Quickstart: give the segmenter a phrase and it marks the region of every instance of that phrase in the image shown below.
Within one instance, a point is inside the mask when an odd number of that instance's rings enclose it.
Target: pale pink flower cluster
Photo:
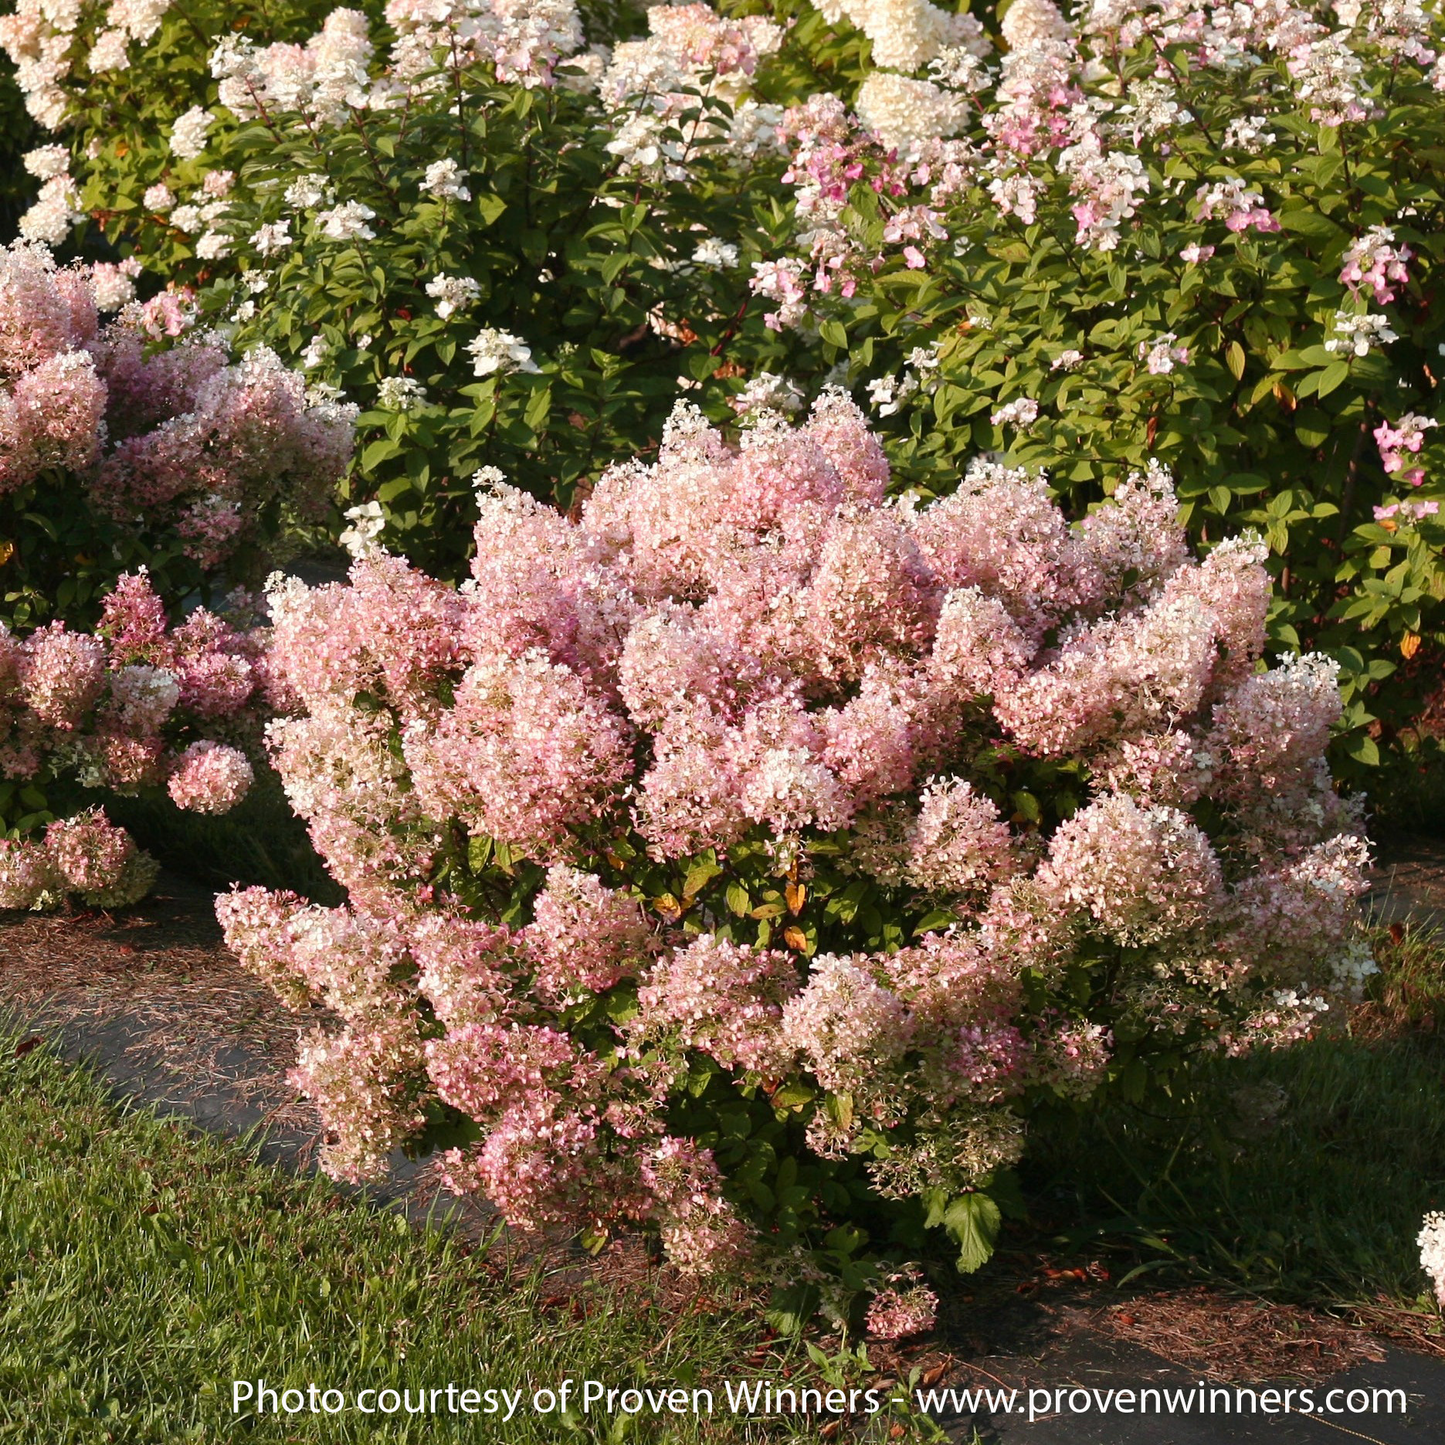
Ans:
[[[1421,486],[1425,478],[1424,468],[1406,460],[1407,456],[1416,456],[1421,452],[1427,431],[1438,426],[1437,419],[1407,412],[1394,423],[1383,422],[1372,431],[1380,453],[1382,465],[1387,472],[1402,474],[1400,479],[1414,486]]]
[[[1207,836],[1183,812],[1168,806],[1142,807],[1128,794],[1113,794],[1093,803],[1059,826],[1050,843],[1048,858],[1038,872],[1038,886],[1064,910],[1086,909],[1102,932],[1124,946],[1136,947],[1194,930],[1218,910],[1224,887],[1222,867]]]
[[[67,239],[72,226],[84,217],[78,208],[79,198],[78,188],[69,173],[69,154],[65,146],[45,145],[30,151],[23,158],[26,170],[41,180],[38,198],[19,220],[18,229],[23,240],[50,245],[60,245]]]
[[[278,503],[303,514],[319,508],[350,459],[355,408],[308,395],[303,380],[269,352],[258,349],[233,366],[215,344],[199,341],[156,351],[147,339],[181,331],[162,306],[123,304],[119,319],[102,329],[97,313],[117,302],[130,275],[115,268],[56,267],[48,248],[19,242],[0,252],[0,493],[16,490],[57,469],[76,474],[86,483],[92,506],[145,533],[174,529],[185,551],[206,566],[216,566],[257,531],[262,510]],[[179,307],[178,297],[162,292],[162,298]]]
[[[1090,517],[1070,525],[1041,477],[991,463],[973,468],[955,494],[925,507],[887,501],[888,467],[858,408],[830,390],[798,426],[769,411],[732,446],[693,409],[676,410],[654,463],[615,466],[571,518],[494,481],[482,493],[472,580],[451,590],[374,546],[361,548],[348,583],[272,592],[271,751],[290,796],[352,902],[338,911],[248,892],[222,902],[221,920],[249,969],[342,1015],[341,1060],[363,1059],[367,1019],[385,1020],[373,1095],[316,1043],[303,1079],[318,1090],[345,1169],[372,1171],[430,1099],[473,1120],[482,1137],[444,1162],[454,1187],[483,1189],[517,1224],[651,1222],[690,1268],[736,1260],[747,1239],[727,1178],[666,1127],[668,1103],[716,1074],[802,1110],[809,1147],[829,1159],[889,1142],[869,1168],[888,1197],[962,1188],[1018,1156],[1022,1127],[1009,1102],[1026,1090],[1086,1095],[1110,1067],[1111,1030],[1058,985],[1083,958],[1117,958],[1112,996],[1128,1024],[1237,1050],[1298,1035],[1319,1012],[1312,1000],[1352,989],[1370,968],[1354,919],[1367,854],[1322,762],[1340,700],[1332,663],[1309,657],[1260,671],[1269,584],[1258,539],[1230,541],[1192,560],[1165,469],[1128,476]],[[885,947],[824,943],[810,893],[818,858],[932,929]],[[1063,762],[1083,795],[1064,819],[1018,800],[983,758]],[[367,1130],[349,1134],[338,1101],[350,1099]]]
[[[168,793],[177,806],[186,811],[216,814],[228,812],[243,799],[254,781],[254,771],[245,754],[237,748],[210,741],[192,743],[179,755],[168,782]]]
[[[1409,278],[1407,264],[1415,255],[1406,244],[1395,245],[1395,231],[1383,226],[1374,226],[1353,241],[1344,254],[1340,278],[1352,291],[1369,290],[1378,304],[1387,304],[1395,299],[1395,286],[1405,284]]]
[[[615,136],[606,146],[626,170],[658,171],[672,179],[685,179],[701,145],[719,142],[741,160],[770,146],[782,112],[775,106],[760,104],[751,94],[751,80],[761,59],[781,48],[784,28],[760,15],[724,17],[705,3],[651,5],[647,10],[649,35],[615,44],[598,78],[598,94]],[[732,107],[730,119],[713,108],[686,120],[683,113],[700,109],[699,95]]]
[[[414,1026],[408,1020],[384,1016],[330,1035],[314,1029],[300,1045],[297,1066],[288,1073],[288,1082],[314,1102],[327,1137],[321,1155],[322,1166],[334,1177],[356,1183],[385,1177],[388,1157],[425,1119],[416,1106],[406,1107],[407,1086],[415,1071],[419,1048]]]
[[[889,1341],[903,1340],[932,1330],[936,1322],[939,1300],[935,1291],[906,1273],[895,1277],[875,1292],[869,1304],[865,1321],[868,1332],[877,1338]]]
[[[536,966],[536,986],[545,997],[559,1000],[604,992],[624,978],[638,973],[651,951],[651,934],[637,901],[605,886],[594,876],[560,864],[549,869],[546,884],[535,903],[533,920],[520,935]]]
[[[784,951],[756,950],[707,934],[686,946],[679,948],[652,969],[639,993],[644,1030],[655,1037],[669,1038],[679,1049],[700,1051],[728,1069],[740,1069],[768,1078],[777,1078],[787,1066],[787,1050],[777,1034],[783,1007],[799,990],[795,967]]]
[[[1396,527],[1402,523],[1416,523],[1439,514],[1440,508],[1439,502],[1434,500],[1414,501],[1406,501],[1373,507],[1374,520],[1381,523],[1392,523]]]
[[[1200,186],[1196,194],[1199,219],[1203,221],[1222,219],[1230,232],[1241,232],[1251,228],[1264,232],[1277,231],[1280,223],[1263,204],[1264,197],[1260,192],[1249,189],[1237,178]]]
[[[16,80],[30,115],[43,127],[56,131],[64,122],[71,102],[66,82],[71,74],[75,33],[81,18],[81,7],[77,0],[18,0],[12,12],[0,17],[0,43],[16,69]]]

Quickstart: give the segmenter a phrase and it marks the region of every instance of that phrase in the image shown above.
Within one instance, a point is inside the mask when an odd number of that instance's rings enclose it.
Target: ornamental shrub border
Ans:
[[[1429,177],[1440,124],[1441,23],[1418,3],[1174,7],[1101,0],[1066,20],[1050,0],[1014,0],[996,30],[925,3],[778,5],[767,18],[690,6],[651,11],[652,33],[598,58],[566,3],[506,15],[478,6],[432,23],[396,0],[376,27],[358,12],[293,6],[272,21],[283,47],[232,35],[220,11],[126,13],[103,44],[85,6],[71,32],[11,26],[10,50],[52,48],[87,87],[38,65],[27,83],[36,113],[72,123],[81,181],[57,177],[37,224],[60,227],[85,208],[160,275],[199,282],[204,316],[268,344],[365,404],[362,501],[380,500],[388,542],[441,575],[460,575],[472,473],[485,466],[569,505],[616,455],[648,452],[680,386],[713,418],[801,404],[829,379],[870,394],[900,483],[942,494],[981,448],[1047,470],[1073,516],[1101,500],[1118,471],[1156,457],[1175,473],[1192,536],[1207,543],[1252,525],[1267,539],[1277,594],[1269,629],[1274,650],[1325,648],[1342,666],[1349,758],[1367,766],[1435,684],[1445,588],[1435,476],[1440,198]],[[443,114],[462,95],[466,125]]]

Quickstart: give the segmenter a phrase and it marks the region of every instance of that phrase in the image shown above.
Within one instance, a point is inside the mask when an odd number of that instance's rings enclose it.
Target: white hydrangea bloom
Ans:
[[[479,377],[508,372],[538,373],[540,369],[533,360],[530,348],[518,336],[491,327],[482,331],[466,348],[473,358],[475,375]]]
[[[173,124],[170,142],[171,153],[181,160],[193,159],[199,156],[205,148],[207,133],[215,119],[204,107],[194,106],[181,115]]]

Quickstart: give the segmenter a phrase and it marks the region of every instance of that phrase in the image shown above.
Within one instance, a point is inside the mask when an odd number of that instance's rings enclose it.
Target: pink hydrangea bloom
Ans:
[[[1354,989],[1368,968],[1350,914],[1364,862],[1322,759],[1339,700],[1333,671],[1308,657],[1259,673],[1269,589],[1260,540],[1245,535],[1192,559],[1168,473],[1156,465],[1122,480],[1110,500],[1073,525],[1050,498],[1047,479],[991,463],[973,468],[957,495],[924,507],[886,502],[887,473],[856,407],[830,392],[800,426],[766,415],[735,447],[685,406],[670,421],[656,461],[612,468],[574,519],[497,486],[483,496],[473,581],[451,592],[375,548],[356,558],[348,584],[272,591],[273,647],[264,659],[202,627],[217,656],[241,656],[288,711],[268,728],[271,757],[349,902],[333,910],[236,894],[221,913],[247,967],[343,1018],[335,1059],[318,1042],[304,1073],[338,1135],[332,1167],[370,1170],[425,1100],[474,1122],[481,1139],[442,1161],[451,1188],[483,1190],[519,1227],[649,1225],[686,1268],[742,1261],[757,1247],[736,1182],[670,1121],[733,1088],[799,1116],[797,1138],[824,1160],[858,1152],[883,1198],[968,1190],[1022,1149],[1021,1097],[1088,1095],[1109,1068],[1115,1020],[1232,1051],[1301,1035],[1320,1012],[1312,1000]],[[134,588],[115,609],[115,630],[145,652],[130,665],[173,669],[165,633]],[[1082,1006],[1072,981],[1102,958],[1118,961],[1115,1013]],[[1059,768],[1079,801],[1063,821],[1025,785]],[[364,1097],[348,1074],[376,1022],[377,1065]],[[398,1018],[413,1021],[415,1042],[395,1043]],[[348,1090],[363,1126],[348,1136]]]
[[[209,741],[200,741],[190,745],[179,757],[168,784],[168,791],[173,801],[183,810],[204,813],[225,813],[244,798],[254,780],[254,771],[244,753],[233,747]]]

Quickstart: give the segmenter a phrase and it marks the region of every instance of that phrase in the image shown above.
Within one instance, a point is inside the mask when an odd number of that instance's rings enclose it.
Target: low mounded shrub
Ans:
[[[144,897],[155,877],[155,864],[98,810],[57,821],[50,810],[53,793],[99,792],[123,797],[164,790],[179,809],[208,814],[226,813],[246,795],[253,780],[252,757],[259,759],[266,673],[263,634],[200,608],[172,627],[160,598],[143,573],[122,577],[105,601],[95,634],[71,631],[59,620],[36,629],[21,641],[0,622],[0,909],[50,908],[71,891],[97,906],[121,906]]]
[[[580,1226],[594,1242],[622,1223],[656,1228],[676,1263],[701,1270],[784,1259],[790,1276],[864,1284],[876,1254],[916,1254],[927,1226],[947,1227],[967,1268],[986,1258],[1032,1108],[1110,1087],[1143,1099],[1194,1053],[1288,1042],[1374,967],[1354,930],[1366,848],[1322,758],[1340,707],[1334,662],[1314,654],[1261,671],[1270,583],[1257,538],[1232,539],[1191,561],[1168,473],[1156,466],[1118,481],[1111,500],[1071,527],[1037,475],[983,462],[941,502],[890,501],[884,453],[853,403],[830,390],[796,429],[768,415],[733,448],[692,408],[675,412],[656,463],[615,466],[572,521],[505,485],[482,492],[472,579],[453,590],[360,537],[349,583],[273,589],[271,758],[350,904],[331,910],[258,888],[222,896],[217,913],[242,961],[294,1004],[323,1004],[335,1021],[308,1036],[294,1075],[328,1130],[327,1170],[344,1179],[376,1178],[397,1146],[439,1150],[452,1188],[484,1191],[517,1226]],[[913,1317],[894,1281],[878,1315]]]

